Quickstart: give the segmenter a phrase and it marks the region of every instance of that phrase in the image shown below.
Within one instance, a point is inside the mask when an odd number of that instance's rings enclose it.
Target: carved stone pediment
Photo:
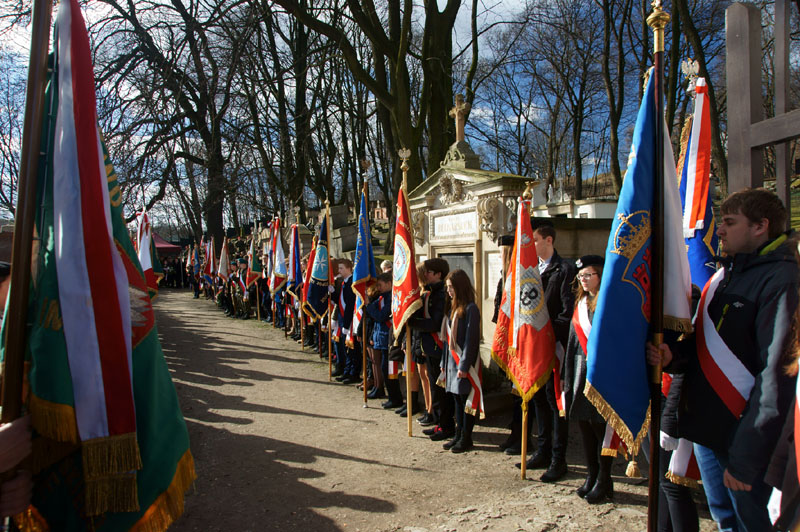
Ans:
[[[485,231],[492,241],[496,241],[498,234],[501,230],[501,226],[497,211],[500,201],[495,197],[484,197],[478,199],[476,206],[480,222],[480,226],[481,230]]]
[[[439,180],[439,200],[442,205],[448,205],[465,201],[466,200],[472,199],[472,195],[465,190],[465,186],[467,183],[457,179],[450,174],[445,173]]]
[[[480,169],[480,158],[472,149],[466,141],[462,140],[451,145],[446,154],[440,166],[464,169]]]
[[[422,245],[426,242],[425,234],[426,214],[421,210],[412,213],[411,217],[412,225],[413,229],[414,239],[418,245]]]

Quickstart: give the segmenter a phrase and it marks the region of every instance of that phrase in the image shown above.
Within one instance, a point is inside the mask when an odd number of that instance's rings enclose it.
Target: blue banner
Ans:
[[[587,345],[587,383],[585,394],[614,429],[635,457],[647,429],[646,422],[649,406],[649,388],[644,346],[648,338],[650,315],[651,212],[654,198],[656,110],[653,76],[650,75],[635,125],[632,148],[605,255],[605,263],[592,326]]]
[[[366,192],[362,191],[359,217],[358,222],[358,233],[353,272],[353,279],[352,288],[355,294],[361,297],[362,302],[368,300],[366,293],[368,289],[375,281],[377,276],[373,251],[372,246],[372,241],[367,208],[367,201]]]
[[[327,216],[325,216],[320,226],[320,230],[317,242],[316,252],[313,265],[308,266],[312,268],[311,277],[304,309],[307,314],[314,320],[320,319],[326,314],[329,296],[330,276],[329,247],[328,249],[329,235],[327,221]]]

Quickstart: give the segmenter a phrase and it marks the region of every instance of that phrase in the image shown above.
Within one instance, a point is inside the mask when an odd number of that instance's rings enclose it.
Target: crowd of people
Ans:
[[[662,364],[671,384],[665,392],[660,439],[662,474],[682,439],[691,442],[709,509],[720,530],[750,531],[795,530],[799,519],[800,493],[794,444],[794,406],[800,350],[798,343],[798,239],[792,231],[785,231],[787,212],[776,195],[763,189],[749,189],[731,194],[721,206],[719,271],[705,287],[695,287],[695,332],[669,338],[659,346],[648,344],[643,354],[651,365]],[[336,279],[329,291],[332,326],[328,332],[327,319],[310,320],[301,307],[302,283],[289,292],[284,283],[271,283],[263,275],[253,276],[245,256],[233,256],[226,276],[203,277],[191,259],[167,262],[166,286],[192,286],[195,298],[213,299],[226,315],[243,320],[258,315],[327,358],[330,333],[333,378],[344,385],[367,386],[367,398],[403,417],[416,415],[425,435],[455,454],[473,449],[473,431],[482,414],[470,400],[480,383],[481,317],[470,275],[441,258],[430,258],[417,265],[423,304],[409,319],[399,338],[394,338],[391,318],[392,262],[384,261],[359,313],[353,288],[353,263],[347,259],[330,259]],[[527,409],[533,434],[523,434],[521,400],[514,402],[508,437],[499,447],[509,455],[520,454],[523,437],[537,443],[525,466],[543,470],[539,480],[552,483],[567,475],[566,452],[571,421],[578,429],[587,474],[576,494],[592,505],[613,499],[612,454],[606,452],[607,423],[584,394],[587,378],[587,343],[603,276],[604,257],[586,254],[575,261],[561,257],[556,250],[556,229],[546,220],[531,219],[546,305],[563,362],[533,398],[533,408]],[[698,531],[698,514],[690,488],[661,477],[659,531]],[[16,478],[2,485],[0,508],[6,516],[25,502],[30,480]],[[23,449],[30,437],[27,417],[0,429],[1,448]],[[511,260],[514,236],[500,237],[503,265],[495,302],[494,322],[502,299],[504,277]],[[413,364],[411,394],[404,399],[399,380]],[[19,460],[18,453],[6,452],[0,465],[8,470]],[[367,369],[362,368],[361,338],[366,339]],[[558,407],[558,380],[563,387],[565,403]]]
[[[798,350],[798,242],[793,233],[784,231],[787,213],[777,196],[761,188],[733,193],[722,205],[722,219],[717,231],[721,244],[720,269],[710,292],[695,286],[694,303],[698,311],[694,333],[676,336],[660,346],[648,345],[646,355],[650,364],[662,363],[671,384],[664,397],[660,463],[664,474],[681,437],[692,442],[710,512],[721,530],[756,531],[787,528],[798,519],[798,494],[795,458],[791,451]],[[366,386],[368,400],[384,399],[381,405],[402,417],[415,416],[429,438],[456,454],[473,448],[472,434],[480,414],[469,401],[476,374],[480,380],[481,317],[470,276],[461,269],[452,270],[443,258],[430,258],[417,265],[423,306],[412,315],[399,338],[394,338],[391,318],[392,262],[384,261],[361,313],[357,313],[351,260],[331,258],[336,283],[330,288],[332,377],[344,385]],[[508,438],[499,447],[509,455],[520,454],[523,436],[537,443],[525,467],[543,470],[539,478],[544,482],[557,482],[568,473],[566,454],[571,420],[577,427],[587,473],[576,494],[592,505],[613,499],[614,490],[611,470],[614,457],[604,445],[609,425],[583,393],[587,379],[587,345],[601,283],[605,258],[591,254],[570,261],[556,252],[556,230],[550,221],[533,218],[533,234],[546,305],[563,362],[533,398],[533,408],[527,409],[533,434],[522,434],[522,403],[515,399]],[[299,299],[283,289],[273,293],[261,278],[258,290],[239,281],[248,264],[240,257],[226,280],[195,284],[196,298],[202,290],[229,315],[246,319],[255,311],[248,302],[257,301],[263,320],[288,329],[293,339],[318,348],[321,358],[328,357],[328,335],[326,319],[313,323],[302,312]],[[698,531],[698,513],[689,487],[662,477],[659,530]],[[738,371],[750,376],[751,391],[743,391],[739,413],[729,410],[719,379],[706,369],[698,347],[721,361],[723,375]],[[504,265],[496,293],[494,318],[496,322],[514,242],[513,234],[499,238]],[[409,398],[403,396],[400,380],[408,364],[414,366]],[[368,361],[364,382],[360,339],[365,338]],[[564,391],[565,405],[557,405],[559,382]],[[411,354],[405,353],[405,334],[411,334]],[[725,350],[731,358],[719,358],[715,350]],[[707,341],[709,328],[715,332],[716,341]]]

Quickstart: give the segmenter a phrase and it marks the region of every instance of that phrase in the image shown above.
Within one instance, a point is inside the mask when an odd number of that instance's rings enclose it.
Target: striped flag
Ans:
[[[710,116],[707,94],[708,89],[704,78],[698,78],[693,118],[688,119],[682,137],[687,137],[682,143],[682,152],[678,165],[680,194],[683,212],[683,231],[687,250],[692,282],[702,289],[716,270],[715,256],[718,248],[718,242],[712,205],[712,191],[710,182],[711,139]]]
[[[281,239],[281,222],[279,217],[275,222],[272,247],[273,251],[273,266],[269,284],[271,293],[274,295],[282,289],[286,283],[287,275],[287,270],[284,252]]]
[[[290,248],[289,255],[289,265],[287,273],[287,291],[296,299],[300,296],[297,293],[297,288],[302,281],[301,257],[299,235],[298,227],[296,223],[291,226]]]
[[[195,478],[187,431],[161,348],[145,276],[123,220],[120,186],[98,130],[89,39],[77,0],[61,1],[56,24],[56,52],[46,96],[47,106],[56,112],[46,114],[42,128],[45,164],[40,165],[36,230],[40,240],[33,257],[34,271],[28,313],[33,316],[28,339],[31,368],[29,374],[31,423],[44,442],[35,452],[33,461],[42,467],[36,478],[32,503],[52,531],[76,528],[110,531],[131,529],[164,530],[183,512],[183,495]],[[52,441],[73,444],[77,450],[66,455],[48,452],[60,446]]]
[[[146,210],[143,210],[138,217],[137,242],[138,257],[144,273],[148,288],[149,295],[153,298],[158,294],[158,278],[156,274],[152,258],[154,252],[153,247],[151,229],[151,225]]]
[[[544,300],[544,295],[529,213],[530,202],[519,198],[515,240],[509,269],[505,282],[492,349],[492,356],[499,366],[503,368],[518,390],[525,403],[549,380],[557,361],[555,354],[555,337]]]
[[[220,256],[217,272],[217,276],[227,281],[229,277],[231,268],[228,250],[227,238],[224,237],[221,251]]]
[[[215,262],[216,262],[214,240],[213,235],[206,245],[206,254],[203,272],[203,277],[205,281],[211,285],[213,285],[214,280],[217,270]]]

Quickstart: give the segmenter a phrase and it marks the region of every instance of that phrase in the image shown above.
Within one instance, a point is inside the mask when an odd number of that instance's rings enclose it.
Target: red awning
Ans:
[[[181,250],[180,246],[172,244],[168,242],[154,232],[152,236],[156,249],[160,254],[168,254],[179,253]]]

